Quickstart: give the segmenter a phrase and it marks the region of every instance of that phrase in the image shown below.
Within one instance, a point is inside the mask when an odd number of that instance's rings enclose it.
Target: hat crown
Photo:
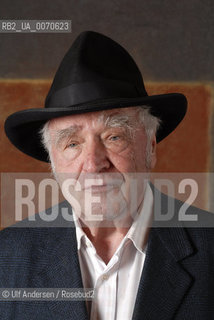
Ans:
[[[145,90],[141,74],[137,66],[132,58],[124,48],[109,38],[96,32],[87,31],[80,34],[71,47],[63,59],[58,69],[55,77],[46,99],[45,108],[37,108],[24,110],[16,112],[8,117],[5,122],[5,132],[12,143],[23,152],[37,159],[44,161],[50,161],[47,152],[42,146],[39,133],[43,125],[48,121],[55,118],[90,112],[102,111],[117,108],[122,108],[138,106],[150,106],[150,112],[155,116],[161,119],[161,125],[157,132],[156,136],[157,142],[165,138],[169,133],[173,131],[183,118],[186,112],[187,104],[186,97],[182,94],[176,93],[148,96]]]
[[[45,106],[48,107],[59,107],[63,100],[62,96],[68,96],[65,102],[66,106],[85,102],[100,99],[100,95],[103,98],[127,97],[147,96],[143,81],[142,76],[134,60],[124,48],[113,40],[99,33],[91,31],[87,31],[80,34],[74,42],[64,57],[56,73],[53,83],[47,96]],[[88,95],[86,91],[90,91]]]

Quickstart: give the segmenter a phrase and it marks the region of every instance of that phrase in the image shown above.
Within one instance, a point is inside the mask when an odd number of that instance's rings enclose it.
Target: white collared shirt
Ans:
[[[90,320],[130,320],[132,317],[139,284],[145,259],[146,245],[153,204],[153,193],[148,183],[144,195],[143,206],[139,214],[132,224],[125,237],[124,237],[116,251],[107,265],[98,255],[95,248],[82,229],[79,220],[75,221],[76,229],[78,253],[84,288],[94,288],[96,293],[96,297],[88,307],[90,315]]]

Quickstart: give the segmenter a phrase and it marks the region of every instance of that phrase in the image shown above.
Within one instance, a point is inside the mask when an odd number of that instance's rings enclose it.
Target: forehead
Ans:
[[[108,110],[92,112],[85,113],[56,118],[50,120],[49,125],[49,129],[55,130],[64,129],[74,125],[74,126],[93,127],[100,124],[103,125],[105,124],[107,120],[112,119],[118,118],[118,119],[127,117],[130,120],[136,121],[138,116],[138,108],[136,107],[129,107],[127,108],[120,108]]]

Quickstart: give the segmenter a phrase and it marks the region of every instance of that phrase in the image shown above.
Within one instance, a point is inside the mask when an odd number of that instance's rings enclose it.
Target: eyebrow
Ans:
[[[59,130],[56,130],[54,133],[54,142],[56,146],[60,144],[64,139],[68,139],[69,138],[73,135],[74,135],[78,132],[82,130],[83,127],[82,126],[72,125],[67,128]]]
[[[105,126],[108,127],[132,127],[132,125],[131,116],[127,115],[119,114],[115,114],[108,116],[105,121]]]
[[[109,115],[105,115],[105,112],[98,117],[97,121],[102,121],[104,124],[106,128],[110,128],[121,127],[128,129],[133,129],[135,125],[133,121],[131,121],[131,117],[130,115],[126,115],[119,113]],[[59,130],[54,131],[54,142],[56,146],[60,145],[60,144],[64,139],[68,139],[82,130],[83,126],[79,125],[72,125],[67,128]]]

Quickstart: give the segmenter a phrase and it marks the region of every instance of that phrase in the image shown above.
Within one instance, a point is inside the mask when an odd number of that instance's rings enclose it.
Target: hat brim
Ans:
[[[145,105],[150,106],[150,110],[153,115],[161,119],[161,124],[156,136],[158,143],[172,132],[182,120],[185,115],[187,107],[187,99],[182,93],[171,93],[169,94],[165,94],[134,98],[118,98],[97,100],[88,102],[65,108],[39,108],[29,109],[17,112],[9,116],[5,122],[5,132],[11,142],[21,151],[28,155],[41,161],[49,162],[49,157],[42,144],[39,132],[45,122],[51,119],[64,116],[112,109]]]

